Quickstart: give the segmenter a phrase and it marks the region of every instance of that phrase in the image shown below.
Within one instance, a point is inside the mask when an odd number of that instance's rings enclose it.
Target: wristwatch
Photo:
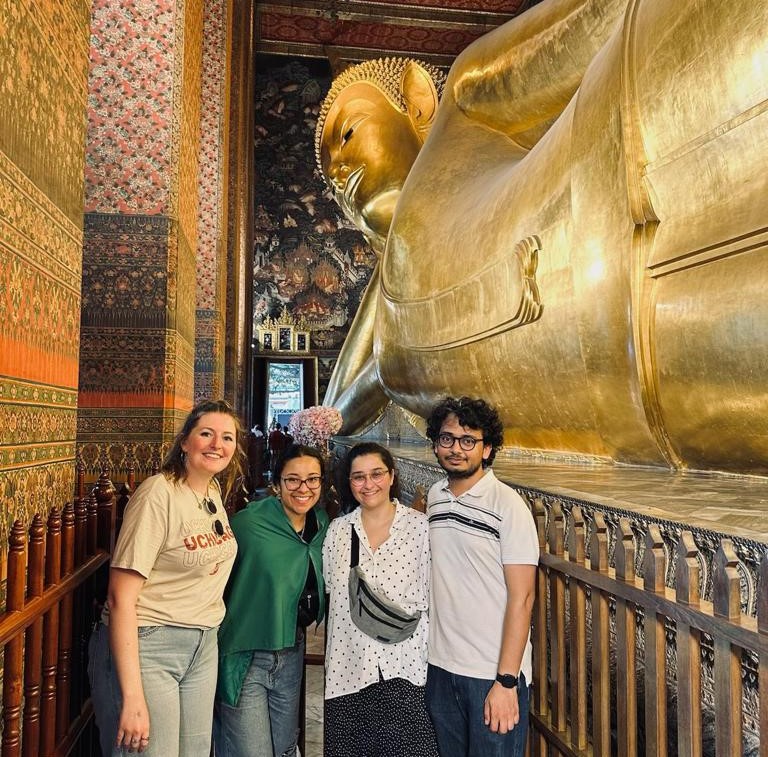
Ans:
[[[511,674],[497,674],[496,681],[500,682],[504,688],[512,689],[518,687],[518,676]]]

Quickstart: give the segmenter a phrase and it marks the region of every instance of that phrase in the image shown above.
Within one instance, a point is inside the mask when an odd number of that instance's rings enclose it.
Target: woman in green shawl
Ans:
[[[214,737],[217,757],[294,757],[297,743],[300,689],[303,671],[304,629],[310,624],[322,619],[324,612],[324,589],[321,559],[322,545],[328,526],[327,514],[315,507],[320,499],[324,474],[324,462],[320,453],[312,448],[292,443],[285,451],[276,468],[274,481],[279,488],[277,495],[253,502],[231,519],[231,526],[238,543],[238,554],[225,595],[227,611],[219,633],[220,664],[214,727]]]

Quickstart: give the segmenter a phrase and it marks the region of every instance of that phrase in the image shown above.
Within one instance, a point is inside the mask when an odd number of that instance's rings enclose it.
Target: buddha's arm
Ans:
[[[341,396],[357,379],[366,362],[370,359],[373,351],[373,333],[379,289],[380,264],[377,262],[340,353],[325,395],[324,405],[335,406]]]
[[[527,147],[532,146],[560,113],[576,91],[588,65],[606,41],[626,9],[627,0],[546,0],[522,15],[484,36],[468,47],[455,62],[448,83],[448,87],[459,109],[472,119],[508,135]]]
[[[333,405],[338,409],[342,416],[343,421],[339,434],[348,435],[362,432],[381,415],[389,401],[380,383],[374,358],[371,354],[368,359],[358,372],[354,381],[341,395],[337,396]]]

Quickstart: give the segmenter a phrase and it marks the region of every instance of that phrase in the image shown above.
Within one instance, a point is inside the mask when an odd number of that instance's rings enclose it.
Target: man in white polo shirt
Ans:
[[[432,559],[430,610],[429,664],[426,688],[427,704],[436,732],[441,757],[523,757],[528,726],[531,655],[530,630],[539,549],[534,520],[525,502],[514,490],[497,479],[490,467],[503,441],[503,428],[496,410],[481,399],[446,398],[434,407],[427,423],[427,434],[434,446],[434,452],[447,477],[433,485],[427,498]]]

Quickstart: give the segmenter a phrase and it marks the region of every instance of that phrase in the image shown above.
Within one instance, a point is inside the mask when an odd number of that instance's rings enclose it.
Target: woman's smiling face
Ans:
[[[373,453],[358,456],[352,462],[350,469],[350,487],[356,501],[365,509],[380,507],[390,502],[390,491],[394,481],[394,471],[389,471],[385,462],[379,454]]]
[[[296,526],[302,527],[306,515],[318,502],[322,489],[322,475],[320,463],[316,458],[308,456],[302,456],[287,461],[282,470],[279,484],[280,498],[288,519]],[[313,489],[308,485],[307,480],[311,483],[316,479],[320,479],[317,488]],[[288,488],[292,481],[302,481],[296,489]]]
[[[200,481],[206,481],[225,469],[231,460],[237,448],[237,431],[233,418],[226,413],[210,412],[202,415],[188,436],[180,445],[186,456],[187,476],[193,486]]]

